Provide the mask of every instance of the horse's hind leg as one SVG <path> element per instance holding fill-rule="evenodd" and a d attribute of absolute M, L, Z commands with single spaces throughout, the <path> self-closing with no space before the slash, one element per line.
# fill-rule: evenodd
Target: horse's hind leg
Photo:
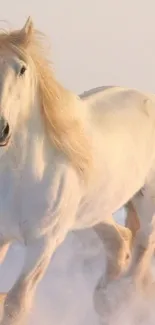
<path fill-rule="evenodd" d="M 105 283 L 104 276 L 101 277 L 94 291 L 93 297 L 94 305 L 96 311 L 101 318 L 101 323 L 103 319 L 106 324 L 111 324 L 110 317 L 115 311 L 119 305 L 127 295 L 127 298 L 132 297 L 133 289 L 137 291 L 139 295 L 144 293 L 145 301 L 147 298 L 147 293 L 149 299 L 153 297 L 153 301 L 155 296 L 154 277 L 152 271 L 152 265 L 154 253 L 155 239 L 155 229 L 153 229 L 152 234 L 149 236 L 148 247 L 142 250 L 139 246 L 139 243 L 136 238 L 134 243 L 133 250 L 133 254 L 135 255 L 135 259 L 132 262 L 132 268 L 126 274 L 122 274 L 120 278 L 109 283 Z M 107 315 L 108 321 L 105 321 Z M 136 249 L 136 255 L 134 254 Z"/>
<path fill-rule="evenodd" d="M 127 275 L 132 273 L 135 268 L 135 265 L 138 265 L 142 259 L 150 244 L 150 238 L 155 238 L 154 233 L 155 209 L 155 204 L 154 199 L 150 190 L 150 189 L 145 187 L 143 191 L 143 193 L 139 193 L 132 198 L 132 203 L 139 217 L 139 227 L 136 233 L 134 243 L 134 249 L 131 263 L 127 272 Z"/>
<path fill-rule="evenodd" d="M 108 300 L 107 295 L 111 281 L 116 279 L 116 275 L 120 275 L 127 274 L 121 271 L 126 271 L 130 260 L 125 260 L 128 249 L 131 254 L 131 250 L 136 233 L 139 228 L 139 224 L 138 217 L 137 213 L 131 201 L 127 204 L 126 209 L 127 214 L 125 224 L 128 227 L 124 227 L 120 225 L 114 225 L 117 229 L 117 234 L 113 229 L 107 228 L 107 235 L 110 231 L 110 236 L 112 237 L 111 241 L 113 246 L 108 248 L 108 252 L 109 252 L 107 260 L 107 264 L 106 268 L 105 275 L 102 275 L 98 282 L 94 291 L 94 305 L 95 309 L 99 315 L 103 313 L 101 312 L 106 310 L 103 309 L 106 305 Z M 107 248 L 105 230 L 101 236 L 104 243 Z M 114 255 L 113 264 L 111 260 L 113 255 L 109 259 L 110 255 L 109 249 L 112 249 L 112 254 L 116 254 Z M 109 272 L 113 275 L 109 278 Z M 113 248 L 115 246 L 116 253 Z M 121 263 L 117 263 L 120 259 Z M 121 236 L 122 240 L 119 240 Z M 125 267 L 123 266 L 125 262 Z M 104 315 L 105 318 L 105 312 Z"/>
<path fill-rule="evenodd" d="M 116 223 L 112 217 L 109 219 L 109 223 L 102 223 L 95 226 L 94 229 L 97 233 L 104 244 L 106 248 L 108 257 L 108 270 L 107 275 L 109 272 L 110 278 L 118 275 L 127 268 L 129 262 L 134 239 L 138 230 L 140 226 L 138 215 L 131 200 L 126 206 L 126 212 L 127 214 L 125 222 L 125 227 Z"/>
<path fill-rule="evenodd" d="M 100 278 L 98 282 L 94 291 L 94 305 L 95 309 L 98 314 L 101 308 L 102 308 L 103 292 L 107 292 L 107 289 L 110 282 L 118 277 L 122 273 L 126 270 L 129 264 L 130 258 L 130 252 L 131 246 L 132 234 L 130 230 L 122 226 L 116 224 L 114 221 L 109 224 L 101 224 L 96 226 L 95 229 L 98 234 L 103 242 L 106 249 L 107 257 L 107 263 L 105 273 Z"/>
<path fill-rule="evenodd" d="M 108 267 L 107 275 L 109 280 L 113 278 L 118 276 L 128 265 L 130 257 L 130 251 L 131 241 L 132 235 L 130 230 L 126 228 L 115 223 L 115 221 L 111 218 L 110 220 L 109 218 L 109 223 L 101 223 L 95 226 L 94 229 L 102 241 L 106 249 L 107 256 L 108 262 L 107 269 Z"/>

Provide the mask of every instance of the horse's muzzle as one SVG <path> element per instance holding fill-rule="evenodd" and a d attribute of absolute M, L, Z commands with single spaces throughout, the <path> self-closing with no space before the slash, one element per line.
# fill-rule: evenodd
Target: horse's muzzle
<path fill-rule="evenodd" d="M 1 118 L 0 121 L 0 147 L 5 146 L 8 144 L 10 137 L 10 128 L 8 122 L 3 118 Z"/>

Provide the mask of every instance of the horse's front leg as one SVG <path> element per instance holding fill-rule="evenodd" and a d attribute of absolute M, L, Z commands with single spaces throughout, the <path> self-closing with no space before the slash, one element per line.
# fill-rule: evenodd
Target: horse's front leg
<path fill-rule="evenodd" d="M 59 237 L 52 233 L 52 234 L 34 240 L 28 244 L 26 252 L 26 256 L 23 268 L 19 277 L 16 282 L 12 288 L 8 293 L 4 305 L 4 310 L 2 319 L 0 323 L 2 325 L 13 325 L 22 324 L 22 321 L 24 321 L 30 309 L 35 291 L 37 285 L 43 276 L 47 268 L 50 261 L 52 255 L 55 250 L 64 237 Z"/>
<path fill-rule="evenodd" d="M 10 242 L 0 242 L 0 264 L 3 263 L 3 259 L 4 260 L 9 248 L 10 244 Z M 0 293 L 0 302 L 3 302 L 6 296 L 6 294 L 4 293 Z"/>
<path fill-rule="evenodd" d="M 2 263 L 8 251 L 10 244 L 9 242 L 2 242 L 4 243 L 0 243 L 0 265 Z"/>

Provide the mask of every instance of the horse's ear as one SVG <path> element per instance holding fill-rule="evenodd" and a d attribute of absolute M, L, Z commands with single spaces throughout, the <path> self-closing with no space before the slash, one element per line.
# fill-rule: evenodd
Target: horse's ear
<path fill-rule="evenodd" d="M 25 46 L 28 46 L 30 43 L 33 37 L 34 31 L 34 27 L 33 22 L 31 18 L 32 17 L 28 17 L 28 18 L 24 26 L 20 31 L 20 39 L 21 43 Z"/>
<path fill-rule="evenodd" d="M 31 17 L 29 15 L 28 19 L 27 19 L 25 24 L 23 28 L 22 29 L 23 33 L 25 33 L 25 35 L 30 36 L 32 33 L 34 29 L 34 27 L 33 22 Z"/>

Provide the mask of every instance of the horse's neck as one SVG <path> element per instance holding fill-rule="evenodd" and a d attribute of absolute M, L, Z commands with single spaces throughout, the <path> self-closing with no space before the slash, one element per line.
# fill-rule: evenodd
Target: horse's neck
<path fill-rule="evenodd" d="M 12 144 L 4 156 L 2 160 L 0 158 L 0 173 L 2 164 L 3 165 L 2 170 L 5 166 L 9 166 L 9 168 L 19 171 L 28 168 L 32 170 L 34 174 L 37 173 L 36 177 L 41 177 L 46 167 L 51 166 L 52 169 L 55 163 L 57 164 L 58 160 L 66 161 L 66 157 L 62 151 L 53 145 L 45 129 L 44 121 L 42 115 L 42 109 L 41 105 L 38 101 L 39 96 L 36 95 L 36 99 L 34 101 L 33 107 L 30 106 L 28 116 L 23 119 L 19 115 L 19 122 L 12 138 Z M 87 128 L 87 123 L 86 114 L 87 110 L 83 102 L 79 102 L 79 101 L 75 95 L 71 93 L 70 98 L 70 105 L 72 109 L 72 114 L 78 119 L 80 119 L 86 132 Z"/>

